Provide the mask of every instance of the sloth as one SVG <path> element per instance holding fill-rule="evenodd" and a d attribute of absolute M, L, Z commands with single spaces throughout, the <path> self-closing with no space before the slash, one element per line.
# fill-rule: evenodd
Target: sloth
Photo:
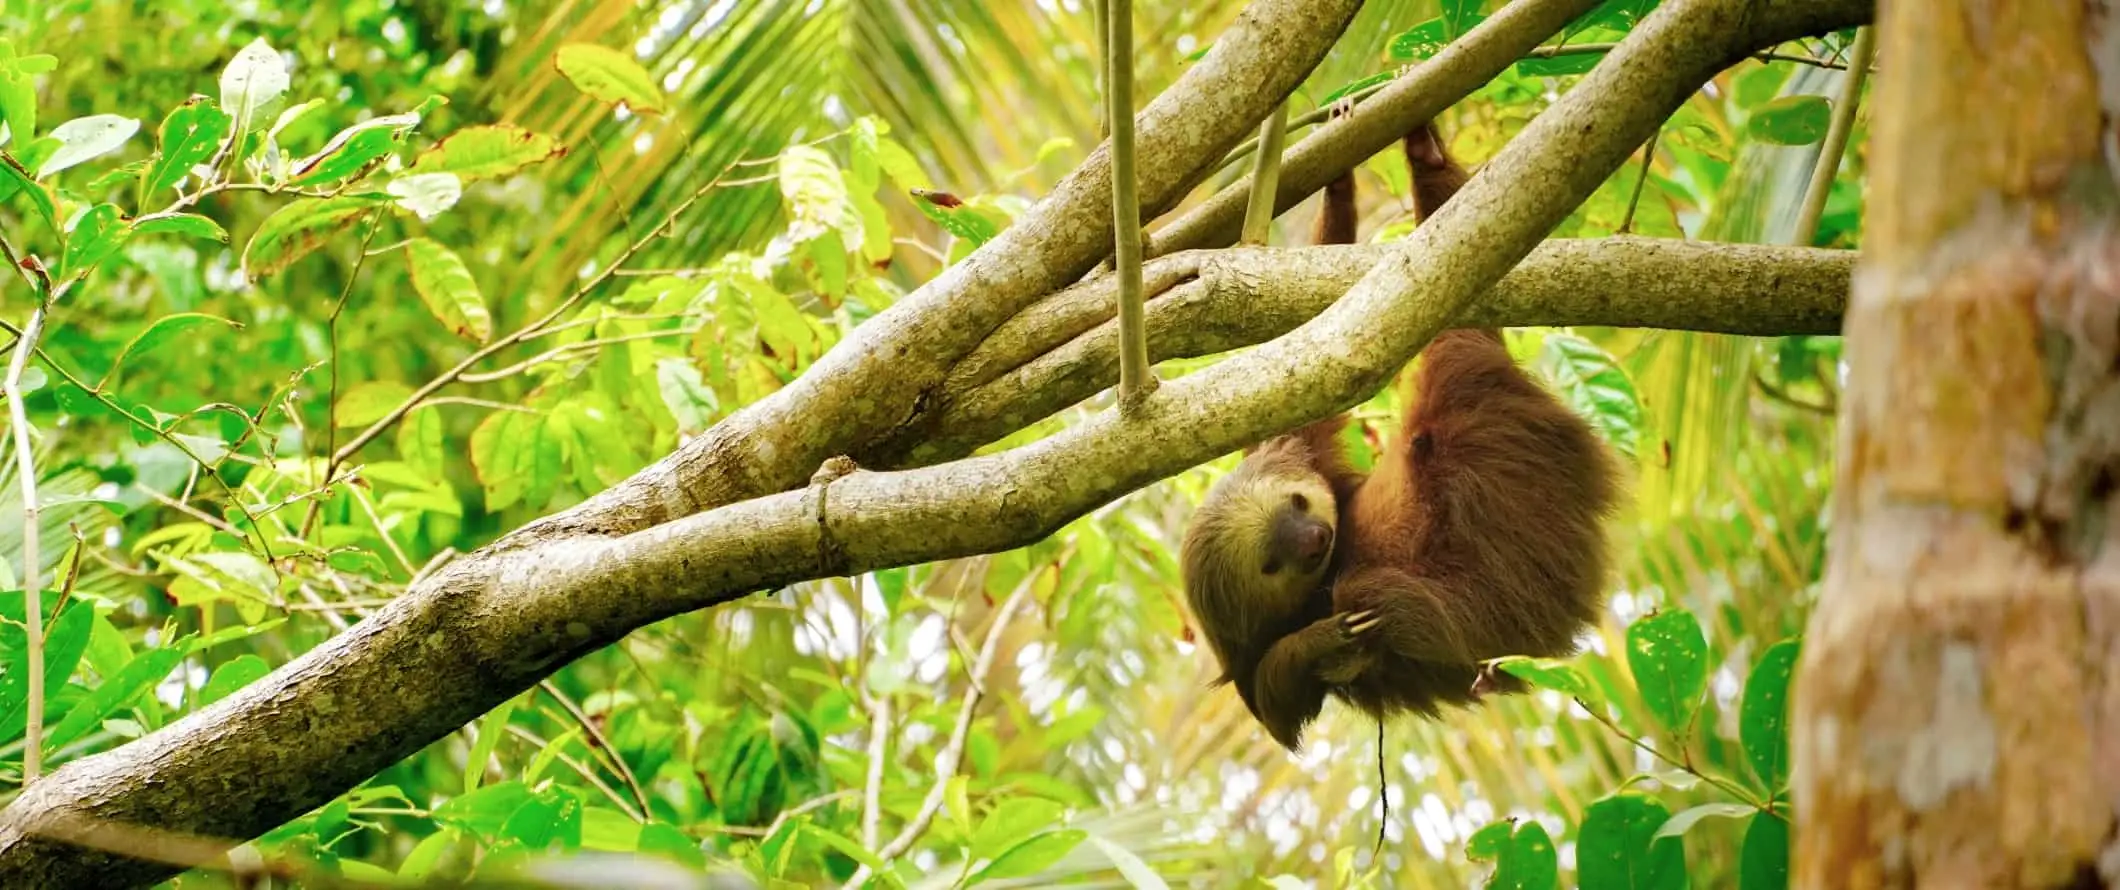
<path fill-rule="evenodd" d="M 1445 330 L 1424 349 L 1400 425 L 1367 475 L 1353 467 L 1340 436 L 1349 418 L 1344 413 L 1259 444 L 1213 488 L 1190 521 L 1180 555 L 1188 602 L 1227 682 L 1277 742 L 1293 751 L 1329 694 L 1379 719 L 1399 712 L 1435 718 L 1445 706 L 1473 704 L 1485 694 L 1522 692 L 1521 681 L 1483 669 L 1483 661 L 1507 655 L 1567 656 L 1602 608 L 1608 557 L 1603 523 L 1618 497 L 1617 462 L 1585 421 L 1527 375 L 1511 358 L 1497 329 Z M 1468 180 L 1429 122 L 1401 141 L 1413 173 L 1416 219 L 1423 222 Z M 1349 243 L 1356 233 L 1352 172 L 1328 186 L 1312 238 L 1318 243 Z"/>

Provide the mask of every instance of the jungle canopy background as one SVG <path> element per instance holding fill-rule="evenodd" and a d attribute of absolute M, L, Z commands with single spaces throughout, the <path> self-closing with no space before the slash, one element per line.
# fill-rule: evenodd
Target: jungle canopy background
<path fill-rule="evenodd" d="M 57 273 L 94 268 L 41 318 L 41 351 L 18 375 L 33 445 L 45 684 L 41 769 L 116 747 L 220 699 L 343 631 L 448 560 L 624 480 L 734 411 L 788 384 L 855 327 L 1006 228 L 1100 142 L 1094 20 L 1081 3 L 615 2 L 256 4 L 11 1 L 0 8 L 0 100 L 15 138 L 1 145 L 40 186 L 0 177 L 0 229 L 14 262 L 34 251 Z M 800 584 L 659 622 L 577 660 L 528 692 L 248 847 L 234 861 L 311 881 L 407 882 L 573 866 L 575 880 L 644 882 L 659 869 L 718 869 L 792 887 L 837 882 L 882 862 L 910 886 L 1229 886 L 1251 877 L 1309 885 L 1464 886 L 1489 874 L 1527 888 L 1626 864 L 1632 886 L 1781 886 L 1787 862 L 1785 696 L 1799 632 L 1821 572 L 1839 340 L 1588 327 L 1515 329 L 1511 347 L 1630 458 L 1632 508 L 1614 524 L 1620 569 L 1601 633 L 1537 693 L 1386 730 L 1381 856 L 1375 726 L 1335 707 L 1294 757 L 1259 732 L 1188 632 L 1174 555 L 1187 514 L 1230 457 L 1132 493 L 1022 550 Z M 1791 42 L 1720 74 L 1663 126 L 1649 158 L 1614 175 L 1552 234 L 1792 244 L 1854 33 Z M 1484 161 L 1574 84 L 1654 3 L 1606 2 L 1438 118 L 1458 158 Z M 1475 2 L 1370 0 L 1289 105 L 1298 116 L 1397 75 L 1493 13 Z M 0 606 L 0 806 L 23 782 L 29 701 L 21 466 L 0 462 L 0 546 L 12 568 Z M 1138 97 L 1143 104 L 1197 61 L 1244 4 L 1144 0 L 1136 4 Z M 1857 247 L 1865 133 L 1859 118 L 1809 245 Z M 1389 151 L 1359 169 L 1365 240 L 1405 234 L 1407 168 Z M 0 287 L 0 318 L 19 336 L 39 309 L 32 288 L 12 272 Z M 1039 439 L 1109 405 L 1103 396 L 1015 432 L 992 449 Z M 248 120 L 226 114 L 279 65 L 285 94 Z M 217 163 L 253 186 L 197 192 L 192 166 Z M 198 134 L 246 127 L 245 172 Z M 121 239 L 84 235 L 171 204 L 186 204 Z M 1357 411 L 1373 435 L 1397 408 L 1390 388 Z M 1309 202 L 1279 219 L 1273 244 L 1301 243 Z M 178 887 L 229 885 L 226 862 L 177 878 Z M 391 173 L 386 210 L 346 202 Z M 1249 161 L 1223 166 L 1194 200 L 1244 175 Z M 1212 360 L 1162 362 L 1167 378 Z"/>

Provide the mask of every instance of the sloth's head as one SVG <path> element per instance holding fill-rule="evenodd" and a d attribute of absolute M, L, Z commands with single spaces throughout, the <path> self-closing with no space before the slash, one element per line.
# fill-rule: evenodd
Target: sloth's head
<path fill-rule="evenodd" d="M 1337 506 L 1327 481 L 1313 470 L 1299 441 L 1284 438 L 1267 442 L 1245 458 L 1234 471 L 1217 482 L 1191 520 L 1183 542 L 1181 560 L 1188 602 L 1226 667 L 1228 647 L 1300 612 L 1326 580 L 1335 543 Z"/>

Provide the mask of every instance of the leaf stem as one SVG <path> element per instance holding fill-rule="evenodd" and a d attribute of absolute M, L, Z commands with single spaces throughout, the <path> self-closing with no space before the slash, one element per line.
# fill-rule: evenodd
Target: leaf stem
<path fill-rule="evenodd" d="M 45 681 L 42 592 L 40 561 L 40 513 L 27 412 L 20 383 L 29 358 L 35 351 L 47 318 L 51 303 L 47 298 L 35 309 L 15 345 L 0 392 L 7 398 L 22 505 L 23 578 L 21 582 L 25 601 L 25 629 L 27 644 L 27 705 L 22 785 L 26 786 L 40 775 Z"/>
<path fill-rule="evenodd" d="M 1834 101 L 1829 129 L 1813 170 L 1791 244 L 1810 247 L 1814 239 L 1849 139 L 1865 79 L 1875 51 L 1874 27 L 1864 26 L 1858 29 L 1851 54 L 1848 73 L 1842 77 L 1839 94 Z"/>

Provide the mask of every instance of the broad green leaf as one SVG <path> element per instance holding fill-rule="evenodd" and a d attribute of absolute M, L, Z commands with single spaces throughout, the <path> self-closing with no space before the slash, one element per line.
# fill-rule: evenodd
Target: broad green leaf
<path fill-rule="evenodd" d="M 534 448 L 537 429 L 543 421 L 537 416 L 514 411 L 495 411 L 474 427 L 470 442 L 470 454 L 474 470 L 484 490 L 485 509 L 490 513 L 503 510 L 521 500 L 524 488 L 523 465 L 529 462 L 528 456 Z"/>
<path fill-rule="evenodd" d="M 165 118 L 158 131 L 159 149 L 147 174 L 147 195 L 154 196 L 175 186 L 196 167 L 210 160 L 227 137 L 233 125 L 232 117 L 206 97 L 195 97 L 170 112 Z"/>
<path fill-rule="evenodd" d="M 511 779 L 473 790 L 444 802 L 433 809 L 433 818 L 439 824 L 454 826 L 482 837 L 491 838 L 499 836 L 511 815 L 533 801 L 533 795 L 521 781 Z M 486 757 L 473 758 L 473 763 L 482 767 Z M 485 737 L 486 724 L 482 720 L 480 737 Z M 481 753 L 475 744 L 473 753 Z"/>
<path fill-rule="evenodd" d="M 449 135 L 433 148 L 421 153 L 406 173 L 412 174 L 451 173 L 466 181 L 506 176 L 528 166 L 564 156 L 567 150 L 551 137 L 508 124 L 497 124 L 465 128 Z"/>
<path fill-rule="evenodd" d="M 486 342 L 492 336 L 492 321 L 478 286 L 469 269 L 457 255 L 442 244 L 427 238 L 416 238 L 406 245 L 406 258 L 414 287 L 431 314 L 456 335 L 478 343 Z"/>
<path fill-rule="evenodd" d="M 451 173 L 424 173 L 396 177 L 386 185 L 385 192 L 395 198 L 396 205 L 415 214 L 421 221 L 429 221 L 455 205 L 462 196 L 462 179 Z"/>
<path fill-rule="evenodd" d="M 61 147 L 39 167 L 37 177 L 42 179 L 118 149 L 140 129 L 139 120 L 112 114 L 98 114 L 70 120 L 52 129 L 50 135 L 61 142 Z"/>
<path fill-rule="evenodd" d="M 968 249 L 982 245 L 996 236 L 1006 227 L 1006 220 L 990 210 L 962 202 L 938 204 L 935 198 L 922 194 L 913 203 L 924 214 L 958 239 Z"/>
<path fill-rule="evenodd" d="M 813 821 L 806 819 L 802 822 L 802 833 L 813 838 L 869 867 L 872 871 L 881 872 L 889 870 L 887 865 L 871 851 L 852 839 L 817 824 Z"/>
<path fill-rule="evenodd" d="M 970 878 L 964 886 L 975 886 L 988 881 L 1032 875 L 1044 870 L 1068 854 L 1087 837 L 1087 832 L 1080 829 L 1065 829 L 1036 835 L 1012 847 Z"/>
<path fill-rule="evenodd" d="M 260 37 L 241 49 L 231 60 L 220 76 L 220 106 L 233 115 L 246 121 L 246 130 L 263 126 L 261 113 L 286 92 L 291 82 L 285 60 Z"/>
<path fill-rule="evenodd" d="M 623 104 L 636 113 L 654 115 L 665 110 L 662 90 L 641 64 L 630 54 L 596 44 L 574 43 L 561 46 L 555 58 L 555 67 L 576 88 L 599 101 L 611 104 Z"/>
<path fill-rule="evenodd" d="M 1752 805 L 1732 802 L 1712 802 L 1691 807 L 1672 816 L 1656 829 L 1654 837 L 1658 838 L 1682 836 L 1699 822 L 1710 817 L 1729 818 L 1741 818 L 1758 813 L 1758 809 Z"/>
<path fill-rule="evenodd" d="M 463 780 L 464 795 L 449 803 L 464 801 L 477 793 L 491 757 L 505 732 L 513 711 L 523 697 L 519 696 L 508 700 L 480 719 L 472 747 L 467 756 Z M 516 793 L 524 790 L 519 782 L 509 782 L 490 787 L 488 791 L 512 784 Z M 435 812 L 438 822 L 444 814 L 439 807 Z M 496 818 L 492 827 L 497 829 L 500 821 Z M 466 827 L 477 830 L 476 826 L 467 823 Z M 468 808 L 474 805 L 467 803 L 460 806 Z M 491 834 L 482 830 L 481 834 Z"/>
<path fill-rule="evenodd" d="M 301 258 L 321 247 L 335 233 L 353 224 L 364 214 L 382 205 L 382 200 L 374 197 L 345 195 L 331 198 L 302 198 L 286 204 L 266 218 L 252 236 L 244 251 L 243 266 L 245 275 L 254 281 L 263 279 L 283 270 Z"/>
<path fill-rule="evenodd" d="M 1142 890 L 1167 890 L 1168 884 L 1140 858 L 1123 846 L 1091 834 L 1085 839 L 1107 858 L 1130 886 Z"/>
<path fill-rule="evenodd" d="M 1003 801 L 979 824 L 970 841 L 971 855 L 975 858 L 993 858 L 1034 834 L 1055 827 L 1064 812 L 1064 807 L 1056 802 L 1036 797 L 1013 797 Z"/>
<path fill-rule="evenodd" d="M 1572 333 L 1557 331 L 1548 334 L 1541 340 L 1537 366 L 1570 405 L 1583 415 L 1623 454 L 1634 456 L 1644 422 L 1639 395 L 1632 380 L 1616 359 L 1587 339 Z"/>
<path fill-rule="evenodd" d="M 265 610 L 273 605 L 278 580 L 271 567 L 259 558 L 246 552 L 213 551 L 190 554 L 182 557 L 166 554 L 160 555 L 165 567 L 181 575 L 168 586 L 168 595 L 179 606 L 201 606 L 224 601 L 235 607 L 246 623 L 261 621 L 265 616 Z"/>
<path fill-rule="evenodd" d="M 105 383 L 116 382 L 125 363 L 133 357 L 150 353 L 161 346 L 202 327 L 215 324 L 240 329 L 241 325 L 227 319 L 203 313 L 177 313 L 162 316 L 132 338 L 120 349 L 104 379 Z"/>
<path fill-rule="evenodd" d="M 29 666 L 24 591 L 12 590 L 0 593 L 0 745 L 23 736 L 28 718 Z M 56 617 L 44 623 L 43 667 L 45 703 L 65 686 L 88 645 L 92 631 L 94 611 L 85 601 L 69 601 Z M 58 591 L 45 590 L 42 595 L 41 613 L 49 619 L 62 596 Z"/>
<path fill-rule="evenodd" d="M 1605 53 L 1576 52 L 1556 55 L 1544 58 L 1526 58 L 1516 63 L 1517 70 L 1525 76 L 1538 77 L 1553 77 L 1586 74 L 1605 58 Z"/>
<path fill-rule="evenodd" d="M 1395 78 L 1396 72 L 1384 71 L 1348 83 L 1327 94 L 1318 102 L 1322 106 L 1328 106 L 1346 97 L 1370 87 L 1387 82 Z"/>
<path fill-rule="evenodd" d="M 56 206 L 52 195 L 41 185 L 15 160 L 4 153 L 0 153 L 0 198 L 6 198 L 18 193 L 27 195 L 31 206 L 50 228 L 56 231 L 58 227 Z"/>
<path fill-rule="evenodd" d="M 1788 695 L 1800 652 L 1800 640 L 1790 639 L 1775 644 L 1767 649 L 1754 665 L 1746 681 L 1739 712 L 1739 733 L 1747 758 L 1760 781 L 1770 790 L 1782 788 L 1788 778 Z"/>
<path fill-rule="evenodd" d="M 1550 836 L 1542 824 L 1534 819 L 1519 822 L 1505 821 L 1488 825 L 1467 842 L 1467 857 L 1476 861 L 1494 861 L 1495 867 L 1483 886 L 1492 890 L 1554 890 L 1558 885 L 1558 864 L 1557 853 Z"/>
<path fill-rule="evenodd" d="M 949 813 L 959 833 L 969 838 L 973 830 L 972 813 L 969 802 L 969 777 L 961 774 L 951 777 L 945 788 L 945 800 Z"/>
<path fill-rule="evenodd" d="M 659 359 L 655 366 L 658 388 L 662 401 L 677 421 L 679 432 L 694 433 L 707 429 L 718 412 L 718 400 L 712 390 L 706 386 L 698 370 L 690 360 L 676 357 Z"/>
<path fill-rule="evenodd" d="M 1790 826 L 1784 819 L 1768 812 L 1756 812 L 1747 828 L 1740 853 L 1740 890 L 1785 890 L 1789 885 L 1790 857 Z"/>
<path fill-rule="evenodd" d="M 443 858 L 462 837 L 461 829 L 444 827 L 419 841 L 401 863 L 397 872 L 399 879 L 425 880 L 432 874 Z"/>
<path fill-rule="evenodd" d="M 402 382 L 386 381 L 370 381 L 354 385 L 341 394 L 336 409 L 334 420 L 336 425 L 341 428 L 366 426 L 380 420 L 403 404 L 412 394 L 413 390 Z"/>
<path fill-rule="evenodd" d="M 203 239 L 225 244 L 229 242 L 229 235 L 220 225 L 208 217 L 186 213 L 148 217 L 137 222 L 132 228 L 135 235 L 165 233 Z"/>
<path fill-rule="evenodd" d="M 0 38 L 0 122 L 8 125 L 14 143 L 19 146 L 35 138 L 37 113 L 35 83 L 31 75 L 48 72 L 56 67 L 56 57 L 47 54 L 17 55 L 10 41 Z"/>
<path fill-rule="evenodd" d="M 357 174 L 381 159 L 399 144 L 405 132 L 420 122 L 420 114 L 402 113 L 374 118 L 348 127 L 333 136 L 317 153 L 294 164 L 292 184 L 298 186 L 332 182 Z"/>
<path fill-rule="evenodd" d="M 1400 62 L 1425 60 L 1439 53 L 1449 42 L 1446 23 L 1440 16 L 1419 23 L 1393 37 L 1387 50 L 1390 59 Z"/>
<path fill-rule="evenodd" d="M 1586 809 L 1577 837 L 1577 872 L 1582 890 L 1681 890 L 1689 886 L 1682 840 L 1676 837 L 1656 838 L 1656 831 L 1671 815 L 1663 802 L 1640 792 L 1624 791 L 1595 802 Z"/>
<path fill-rule="evenodd" d="M 791 220 L 786 237 L 793 242 L 800 243 L 835 235 L 835 246 L 859 246 L 861 221 L 849 198 L 849 193 L 840 169 L 824 151 L 811 146 L 797 145 L 783 151 L 778 164 L 779 186 Z"/>
<path fill-rule="evenodd" d="M 1707 644 L 1698 622 L 1692 613 L 1683 609 L 1670 609 L 1636 620 L 1626 629 L 1627 659 L 1645 706 L 1670 732 L 1679 733 L 1688 728 L 1705 692 L 1708 673 Z"/>
<path fill-rule="evenodd" d="M 407 413 L 398 426 L 396 440 L 400 456 L 411 467 L 433 478 L 440 478 L 446 470 L 444 426 L 440 411 L 430 405 L 423 405 Z M 436 505 L 450 508 L 439 512 L 451 513 L 461 508 L 453 499 L 449 499 L 446 503 Z M 403 493 L 393 493 L 390 503 L 401 503 Z"/>
<path fill-rule="evenodd" d="M 1522 656 L 1510 656 L 1493 661 L 1496 668 L 1526 681 L 1536 687 L 1560 692 L 1594 707 L 1603 701 L 1594 682 L 1578 668 L 1566 662 L 1554 659 L 1534 658 Z"/>
<path fill-rule="evenodd" d="M 1831 103 L 1823 97 L 1812 95 L 1795 95 L 1776 98 L 1757 109 L 1746 122 L 1747 131 L 1753 136 L 1766 142 L 1785 145 L 1805 145 L 1815 143 L 1823 139 L 1830 127 Z"/>
<path fill-rule="evenodd" d="M 82 214 L 66 237 L 60 275 L 65 276 L 84 275 L 118 250 L 132 234 L 132 227 L 115 204 L 97 204 Z"/>
<path fill-rule="evenodd" d="M 154 687 L 172 671 L 193 648 L 190 640 L 172 645 L 148 649 L 135 656 L 114 674 L 104 676 L 85 697 L 74 705 L 60 722 L 48 732 L 46 747 L 58 750 L 86 733 Z"/>
<path fill-rule="evenodd" d="M 680 829 L 666 822 L 654 821 L 641 826 L 636 847 L 639 853 L 662 857 L 694 869 L 704 868 L 706 861 L 698 842 L 688 836 Z"/>
<path fill-rule="evenodd" d="M 237 656 L 215 668 L 199 694 L 199 703 L 201 707 L 219 700 L 236 691 L 268 675 L 271 671 L 270 665 L 261 658 L 253 654 L 246 653 Z"/>

